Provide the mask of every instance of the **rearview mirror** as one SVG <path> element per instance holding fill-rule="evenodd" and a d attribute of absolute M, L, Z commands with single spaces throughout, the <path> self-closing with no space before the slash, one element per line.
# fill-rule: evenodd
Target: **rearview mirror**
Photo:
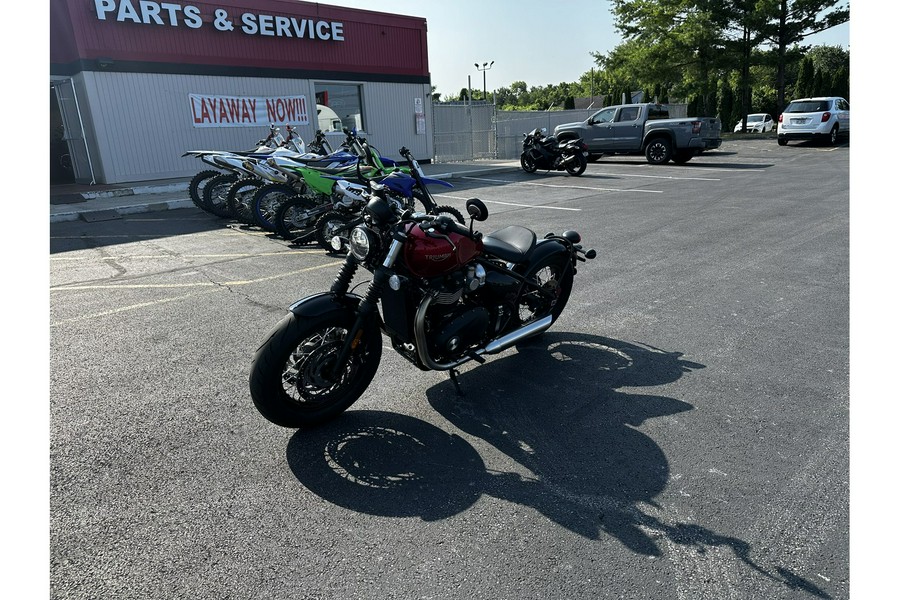
<path fill-rule="evenodd" d="M 466 208 L 467 212 L 472 219 L 478 221 L 484 221 L 488 216 L 488 210 L 485 204 L 479 198 L 471 198 L 466 201 Z"/>

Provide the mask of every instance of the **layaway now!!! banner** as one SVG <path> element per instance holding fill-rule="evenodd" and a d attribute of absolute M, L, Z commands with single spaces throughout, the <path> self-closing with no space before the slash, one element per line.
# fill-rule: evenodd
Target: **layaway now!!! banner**
<path fill-rule="evenodd" d="M 192 121 L 193 127 L 252 127 L 267 126 L 272 123 L 279 124 L 306 125 L 309 121 L 306 96 L 260 97 L 243 97 L 197 94 L 189 94 Z"/>

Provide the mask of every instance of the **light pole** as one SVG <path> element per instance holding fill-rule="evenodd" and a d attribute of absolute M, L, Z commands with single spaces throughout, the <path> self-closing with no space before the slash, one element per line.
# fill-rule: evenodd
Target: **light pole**
<path fill-rule="evenodd" d="M 491 69 L 494 62 L 493 60 L 489 63 L 486 62 L 481 65 L 475 63 L 477 70 L 483 72 L 484 86 L 484 98 L 485 102 L 487 101 L 486 84 L 486 71 Z"/>

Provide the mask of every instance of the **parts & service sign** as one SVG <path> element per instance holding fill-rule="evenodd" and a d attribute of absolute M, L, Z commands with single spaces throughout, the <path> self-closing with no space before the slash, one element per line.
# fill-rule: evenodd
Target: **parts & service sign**
<path fill-rule="evenodd" d="M 217 30 L 225 32 L 240 32 L 247 35 L 292 38 L 301 38 L 326 41 L 344 42 L 343 23 L 332 21 L 245 12 L 238 15 L 233 15 L 221 8 L 214 9 L 211 21 L 207 20 L 196 5 L 144 0 L 94 0 L 97 18 L 101 21 L 111 21 L 160 26 L 183 27 L 195 29 L 211 25 Z"/>

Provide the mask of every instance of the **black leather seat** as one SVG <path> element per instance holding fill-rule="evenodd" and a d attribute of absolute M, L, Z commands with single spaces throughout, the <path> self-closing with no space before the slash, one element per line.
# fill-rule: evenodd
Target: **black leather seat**
<path fill-rule="evenodd" d="M 525 260 L 536 244 L 536 234 L 531 230 L 521 226 L 511 225 L 484 236 L 483 241 L 484 248 L 487 253 L 507 262 L 519 263 Z"/>

